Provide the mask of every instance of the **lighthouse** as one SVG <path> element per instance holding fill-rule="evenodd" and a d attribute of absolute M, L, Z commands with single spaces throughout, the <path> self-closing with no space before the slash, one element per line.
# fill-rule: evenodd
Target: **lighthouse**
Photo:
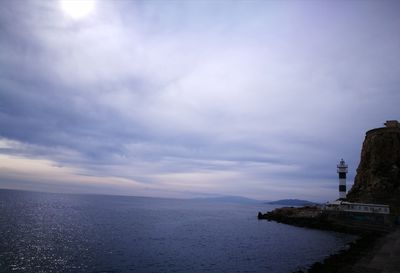
<path fill-rule="evenodd" d="M 345 199 L 346 197 L 346 174 L 348 171 L 348 166 L 342 158 L 341 160 L 337 166 L 337 171 L 339 175 L 339 199 Z"/>

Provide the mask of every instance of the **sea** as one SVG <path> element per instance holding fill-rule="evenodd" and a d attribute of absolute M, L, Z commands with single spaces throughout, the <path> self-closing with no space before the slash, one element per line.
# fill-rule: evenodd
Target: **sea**
<path fill-rule="evenodd" d="M 261 203 L 243 203 L 212 200 L 190 200 L 99 195 L 62 194 L 7 190 L 0 190 L 0 272 L 144 272 L 245 272 L 288 273 L 305 269 L 314 263 L 346 247 L 348 243 L 354 240 L 355 236 L 332 232 L 308 229 L 257 219 L 257 213 L 271 210 L 277 207 Z"/>

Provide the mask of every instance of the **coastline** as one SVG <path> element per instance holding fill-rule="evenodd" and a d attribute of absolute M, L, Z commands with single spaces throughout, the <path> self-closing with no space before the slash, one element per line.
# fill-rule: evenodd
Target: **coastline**
<path fill-rule="evenodd" d="M 363 230 L 358 227 L 349 225 L 343 225 L 333 222 L 328 219 L 315 208 L 311 207 L 305 207 L 299 208 L 288 207 L 284 208 L 280 208 L 264 214 L 258 213 L 258 219 L 263 219 L 300 227 L 339 232 L 356 235 L 359 237 L 344 249 L 327 257 L 323 260 L 312 264 L 306 271 L 299 270 L 292 273 L 386 273 L 400 273 L 400 261 L 397 261 L 400 254 L 400 229 L 394 227 L 385 231 Z"/>
<path fill-rule="evenodd" d="M 337 253 L 332 254 L 327 257 L 323 261 L 317 262 L 311 265 L 307 271 L 297 271 L 293 273 L 337 273 L 341 272 L 350 273 L 356 273 L 355 265 L 360 262 L 361 259 L 369 255 L 373 255 L 373 251 L 376 246 L 377 242 L 381 238 L 382 234 L 363 234 L 357 239 L 349 244 L 347 248 L 342 250 Z M 360 271 L 364 273 L 369 271 Z"/>
<path fill-rule="evenodd" d="M 400 261 L 398 258 L 400 254 L 400 228 L 387 234 L 364 235 L 351 244 L 349 248 L 336 254 L 332 254 L 323 261 L 315 263 L 308 269 L 308 273 L 362 273 L 396 273 L 400 272 Z M 296 273 L 300 273 L 303 271 L 298 271 Z"/>

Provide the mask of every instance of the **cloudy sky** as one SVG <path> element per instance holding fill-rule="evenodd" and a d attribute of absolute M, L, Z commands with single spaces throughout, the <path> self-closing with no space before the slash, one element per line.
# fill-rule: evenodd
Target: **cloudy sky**
<path fill-rule="evenodd" d="M 359 161 L 362 142 L 368 129 L 382 126 L 386 119 L 400 119 L 400 5 L 398 1 L 98 1 L 85 13 L 85 7 L 74 8 L 57 1 L 2 1 L 0 12 L 0 188 L 8 188 L 62 192 L 100 193 L 174 197 L 189 197 L 223 195 L 237 195 L 261 199 L 300 198 L 322 201 L 338 198 L 336 165 L 342 156 L 349 164 L 349 179 L 351 184 Z"/>

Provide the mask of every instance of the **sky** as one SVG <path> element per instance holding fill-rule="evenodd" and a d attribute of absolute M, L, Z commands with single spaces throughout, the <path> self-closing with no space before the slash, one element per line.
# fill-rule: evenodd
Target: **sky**
<path fill-rule="evenodd" d="M 349 164 L 348 185 L 352 184 L 360 158 L 361 147 L 367 130 L 382 126 L 386 120 L 400 119 L 400 3 L 396 1 L 182 1 L 95 1 L 86 15 L 78 14 L 84 7 L 71 12 L 59 1 L 26 1 L 2 1 L 0 12 L 0 188 L 60 192 L 113 194 L 184 198 L 235 195 L 264 200 L 295 198 L 323 201 L 338 199 L 338 178 L 336 166 L 342 157 Z"/>

